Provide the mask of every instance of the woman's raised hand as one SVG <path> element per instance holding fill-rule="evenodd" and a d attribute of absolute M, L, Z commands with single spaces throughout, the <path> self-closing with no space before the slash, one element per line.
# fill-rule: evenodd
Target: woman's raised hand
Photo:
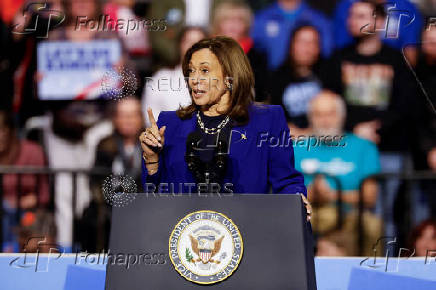
<path fill-rule="evenodd" d="M 146 128 L 144 132 L 139 137 L 143 151 L 143 155 L 147 163 L 148 162 L 157 162 L 159 157 L 159 151 L 163 148 L 164 142 L 164 133 L 167 126 L 158 127 L 151 108 L 148 108 L 147 111 L 151 125 L 150 127 Z"/>

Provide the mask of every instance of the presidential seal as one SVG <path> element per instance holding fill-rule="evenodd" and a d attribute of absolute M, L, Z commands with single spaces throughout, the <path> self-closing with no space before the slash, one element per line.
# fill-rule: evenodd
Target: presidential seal
<path fill-rule="evenodd" d="M 223 214 L 217 212 L 205 210 L 194 212 L 189 214 L 179 221 L 172 232 L 169 241 L 169 256 L 176 270 L 187 280 L 200 284 L 213 284 L 221 281 L 229 277 L 237 268 L 241 260 L 243 253 L 243 241 L 240 233 L 233 221 Z"/>

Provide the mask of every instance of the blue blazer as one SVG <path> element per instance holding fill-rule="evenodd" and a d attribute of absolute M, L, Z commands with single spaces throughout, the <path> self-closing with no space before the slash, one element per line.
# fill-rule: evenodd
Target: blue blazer
<path fill-rule="evenodd" d="M 233 127 L 231 132 L 227 170 L 223 183 L 230 183 L 234 186 L 227 186 L 235 193 L 268 193 L 271 185 L 273 193 L 302 193 L 307 195 L 303 175 L 294 168 L 294 156 L 292 142 L 282 106 L 275 105 L 264 105 L 252 104 L 249 108 L 249 121 L 246 125 Z M 166 126 L 164 147 L 160 153 L 158 172 L 149 176 L 143 160 L 142 165 L 143 170 L 142 179 L 145 191 L 152 189 L 152 184 L 159 186 L 158 192 L 180 193 L 188 190 L 190 186 L 185 184 L 195 183 L 195 179 L 184 160 L 187 136 L 197 128 L 196 115 L 183 121 L 177 116 L 175 111 L 161 111 L 157 123 L 158 127 Z"/>

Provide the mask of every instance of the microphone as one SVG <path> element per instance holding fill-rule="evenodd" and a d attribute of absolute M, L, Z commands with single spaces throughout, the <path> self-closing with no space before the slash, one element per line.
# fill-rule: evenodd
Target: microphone
<path fill-rule="evenodd" d="M 228 155 L 228 143 L 224 135 L 220 134 L 219 137 L 217 144 L 216 152 L 214 157 L 216 166 L 219 172 L 222 173 L 224 172 L 226 167 Z"/>
<path fill-rule="evenodd" d="M 197 145 L 202 139 L 201 132 L 195 131 L 188 135 L 186 143 L 186 147 L 185 160 L 189 169 L 195 177 L 198 183 L 204 183 L 208 185 L 212 183 L 218 183 L 225 174 L 228 156 L 228 143 L 223 134 L 218 134 L 218 140 L 214 149 L 214 157 L 209 161 L 203 161 L 198 154 Z"/>
<path fill-rule="evenodd" d="M 186 147 L 185 160 L 187 163 L 189 170 L 194 173 L 194 174 L 198 180 L 201 180 L 202 178 L 203 165 L 199 157 L 196 153 L 196 149 L 197 145 L 202 138 L 201 134 L 198 132 L 193 132 L 188 135 L 186 143 Z"/>
<path fill-rule="evenodd" d="M 196 131 L 194 131 L 188 135 L 186 143 L 186 155 L 187 155 L 191 156 L 194 152 L 194 148 L 196 148 L 200 140 L 201 142 L 202 137 L 200 133 Z"/>

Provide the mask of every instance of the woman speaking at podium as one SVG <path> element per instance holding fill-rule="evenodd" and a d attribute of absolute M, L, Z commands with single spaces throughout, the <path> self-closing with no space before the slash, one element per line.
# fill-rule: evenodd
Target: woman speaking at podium
<path fill-rule="evenodd" d="M 273 193 L 302 194 L 305 202 L 306 190 L 303 177 L 294 167 L 293 148 L 283 110 L 280 106 L 254 104 L 254 79 L 252 69 L 246 56 L 237 42 L 228 37 L 216 37 L 199 41 L 190 48 L 185 55 L 182 65 L 183 73 L 188 83 L 192 103 L 175 111 L 162 111 L 156 122 L 151 109 L 147 109 L 151 125 L 141 134 L 140 139 L 143 150 L 143 181 L 146 191 L 174 193 L 188 193 L 197 192 L 203 184 L 215 185 L 207 190 L 238 193 L 268 193 L 271 188 Z"/>

